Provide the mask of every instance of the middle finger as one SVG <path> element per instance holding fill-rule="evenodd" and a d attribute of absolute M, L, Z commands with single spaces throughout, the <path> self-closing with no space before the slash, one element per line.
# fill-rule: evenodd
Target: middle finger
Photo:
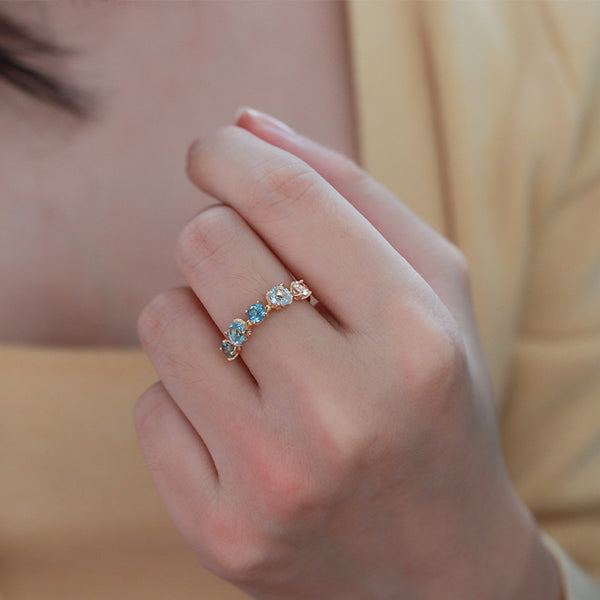
<path fill-rule="evenodd" d="M 411 310 L 415 299 L 433 293 L 422 279 L 371 223 L 315 171 L 298 158 L 269 144 L 239 127 L 225 127 L 191 147 L 188 162 L 188 172 L 193 182 L 206 192 L 233 207 L 257 232 L 273 250 L 290 271 L 309 282 L 316 296 L 345 328 L 354 331 L 370 331 L 383 325 L 381 311 L 365 309 L 380 306 L 391 299 L 396 307 Z"/>

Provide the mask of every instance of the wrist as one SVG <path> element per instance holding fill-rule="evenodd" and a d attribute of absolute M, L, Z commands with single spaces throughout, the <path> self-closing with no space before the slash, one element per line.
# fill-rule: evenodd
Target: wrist
<path fill-rule="evenodd" d="M 513 520 L 501 534 L 502 551 L 498 564 L 504 567 L 498 571 L 506 583 L 506 595 L 502 597 L 514 600 L 563 600 L 562 584 L 556 562 L 550 551 L 544 543 L 537 523 L 529 510 L 511 488 L 511 497 L 509 501 L 512 505 Z"/>
<path fill-rule="evenodd" d="M 461 540 L 443 553 L 447 557 L 439 561 L 438 577 L 427 585 L 426 597 L 437 598 L 450 595 L 465 600 L 564 600 L 560 575 L 554 557 L 542 540 L 542 535 L 530 511 L 518 497 L 508 479 L 498 486 L 502 491 L 488 489 L 488 501 L 479 503 L 481 510 L 479 514 L 467 513 L 460 527 L 463 533 L 456 538 Z"/>
<path fill-rule="evenodd" d="M 489 564 L 482 576 L 482 590 L 487 593 L 477 597 L 492 600 L 563 600 L 562 585 L 558 569 L 554 557 L 543 542 L 538 525 L 530 511 L 518 496 L 507 477 L 504 487 L 505 493 L 496 497 L 497 502 L 489 504 L 492 508 L 487 515 L 487 533 L 483 535 L 481 551 Z"/>

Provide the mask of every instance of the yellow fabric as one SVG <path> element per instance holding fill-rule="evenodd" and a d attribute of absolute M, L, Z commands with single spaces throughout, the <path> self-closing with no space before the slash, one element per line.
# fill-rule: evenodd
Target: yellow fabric
<path fill-rule="evenodd" d="M 0 404 L 0 535 L 0 592 L 9 600 L 80 600 L 136 600 L 202 598 L 237 600 L 247 596 L 203 570 L 167 517 L 138 450 L 133 424 L 133 407 L 136 399 L 157 377 L 146 356 L 139 350 L 95 350 L 0 347 L 0 379 L 3 383 Z"/>
<path fill-rule="evenodd" d="M 600 234 L 600 101 L 600 3 L 358 2 L 350 3 L 350 26 L 363 163 L 418 214 L 458 244 L 470 261 L 477 314 L 495 384 L 506 459 L 517 489 L 546 532 L 543 538 L 560 566 L 567 600 L 599 600 L 600 595 L 591 578 L 600 579 Z M 240 599 L 246 596 L 203 570 L 167 518 L 138 451 L 132 420 L 133 402 L 157 376 L 140 350 L 81 350 L 4 346 L 0 348 L 0 553 L 0 595 L 10 599 L 203 598 Z"/>
<path fill-rule="evenodd" d="M 495 385 L 506 459 L 518 491 L 545 530 L 544 540 L 561 566 L 567 600 L 599 600 L 600 592 L 576 565 L 576 561 L 600 581 L 600 2 L 556 2 L 357 2 L 353 4 L 354 49 L 364 165 L 411 208 L 457 244 L 469 259 L 478 319 Z"/>

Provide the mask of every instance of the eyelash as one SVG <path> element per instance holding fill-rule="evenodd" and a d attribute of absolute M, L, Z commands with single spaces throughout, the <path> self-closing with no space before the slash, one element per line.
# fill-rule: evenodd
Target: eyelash
<path fill-rule="evenodd" d="M 64 49 L 35 35 L 23 26 L 4 16 L 0 15 L 0 79 L 29 95 L 78 117 L 87 117 L 92 109 L 92 102 L 88 94 L 70 84 L 30 66 L 18 56 L 29 55 L 47 55 L 60 56 L 68 53 Z"/>

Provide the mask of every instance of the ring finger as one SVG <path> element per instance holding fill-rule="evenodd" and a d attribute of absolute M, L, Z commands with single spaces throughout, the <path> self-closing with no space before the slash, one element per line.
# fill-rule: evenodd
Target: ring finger
<path fill-rule="evenodd" d="M 282 282 L 287 287 L 295 278 L 261 239 L 233 208 L 225 205 L 212 205 L 189 222 L 180 235 L 177 246 L 176 259 L 180 270 L 220 330 L 225 331 L 234 318 L 248 320 L 246 309 L 258 302 L 266 306 L 266 292 Z M 245 362 L 261 389 L 267 389 L 270 383 L 277 383 L 278 389 L 287 380 L 298 381 L 296 371 L 308 369 L 308 363 L 325 349 L 339 343 L 340 333 L 308 302 L 294 302 L 281 311 L 271 311 L 263 321 L 251 328 L 252 337 L 243 343 L 240 359 Z M 215 353 L 220 340 L 215 340 Z"/>

